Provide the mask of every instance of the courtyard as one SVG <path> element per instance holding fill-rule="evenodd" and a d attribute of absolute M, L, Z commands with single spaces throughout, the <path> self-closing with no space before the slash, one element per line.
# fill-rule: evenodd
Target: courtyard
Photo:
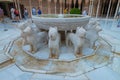
<path fill-rule="evenodd" d="M 120 57 L 120 35 L 119 37 L 120 32 L 120 28 L 118 27 L 117 26 L 117 20 L 115 19 L 110 19 L 94 18 L 89 19 L 92 20 L 96 20 L 100 23 L 102 30 L 99 34 L 105 41 L 106 44 L 108 45 L 104 47 L 110 47 L 110 51 L 104 51 L 100 50 L 101 53 L 87 58 L 81 58 L 80 61 L 76 61 L 78 62 L 77 68 L 76 66 L 76 62 L 70 62 L 67 67 L 68 67 L 68 70 L 61 69 L 63 68 L 53 68 L 53 71 L 55 70 L 56 71 L 57 70 L 58 72 L 49 72 L 49 68 L 50 70 L 56 63 L 57 62 L 53 62 L 49 61 L 50 62 L 43 61 L 43 62 L 30 56 L 20 49 L 19 51 L 18 49 L 19 47 L 15 45 L 15 51 L 17 52 L 14 52 L 14 45 L 12 42 L 16 43 L 17 44 L 22 44 L 20 43 L 14 42 L 20 37 L 21 33 L 20 26 L 21 25 L 28 22 L 26 21 L 21 20 L 19 23 L 12 23 L 11 20 L 8 19 L 6 23 L 0 23 L 0 79 L 5 80 L 48 80 L 120 80 L 120 61 L 119 63 Z M 75 72 L 71 70 L 74 68 L 76 67 Z M 109 56 L 110 58 L 110 54 L 112 56 L 111 59 L 108 59 Z M 61 66 L 64 68 L 61 63 L 60 66 Z M 60 69 L 61 72 L 59 72 L 59 69 Z M 48 63 L 47 65 L 45 64 Z M 64 65 L 66 64 L 65 62 Z M 46 70 L 48 71 L 43 71 Z"/>

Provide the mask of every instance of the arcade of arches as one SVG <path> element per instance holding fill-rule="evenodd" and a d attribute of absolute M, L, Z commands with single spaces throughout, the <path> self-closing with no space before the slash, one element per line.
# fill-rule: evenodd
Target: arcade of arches
<path fill-rule="evenodd" d="M 29 9 L 31 5 L 31 9 L 32 7 L 36 7 L 36 9 L 39 5 L 41 9 L 43 14 L 56 14 L 63 13 L 63 11 L 66 7 L 67 8 L 70 10 L 70 9 L 75 7 L 80 9 L 82 12 L 82 10 L 87 9 L 89 15 L 91 16 L 106 17 L 106 16 L 109 17 L 114 17 L 118 11 L 120 0 L 20 0 L 21 4 L 25 5 L 25 7 Z M 28 4 L 25 3 L 30 3 Z"/>
<path fill-rule="evenodd" d="M 36 8 L 40 7 L 42 11 L 43 14 L 59 14 L 64 12 L 62 11 L 66 8 L 68 8 L 69 12 L 71 8 L 79 8 L 82 12 L 85 8 L 87 10 L 89 15 L 95 17 L 107 17 L 111 18 L 116 16 L 117 12 L 120 11 L 119 6 L 120 0 L 14 0 L 10 0 L 13 1 L 14 4 L 15 2 L 16 1 L 16 4 L 19 4 L 17 3 L 18 1 L 21 6 L 22 5 L 26 8 L 27 8 L 29 12 L 31 12 L 29 11 L 33 8 L 31 7 L 36 7 Z M 22 10 L 21 11 L 22 13 Z"/>

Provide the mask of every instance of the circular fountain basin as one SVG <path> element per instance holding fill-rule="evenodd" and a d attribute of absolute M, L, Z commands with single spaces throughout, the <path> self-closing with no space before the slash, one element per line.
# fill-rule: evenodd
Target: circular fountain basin
<path fill-rule="evenodd" d="M 64 14 L 66 15 L 60 14 L 43 14 L 41 15 L 32 16 L 32 19 L 35 24 L 41 29 L 48 30 L 50 26 L 51 27 L 57 27 L 59 31 L 60 30 L 62 31 L 69 30 L 76 30 L 76 27 L 88 25 L 86 24 L 89 22 L 90 18 L 90 16 L 86 16 L 74 14 Z"/>

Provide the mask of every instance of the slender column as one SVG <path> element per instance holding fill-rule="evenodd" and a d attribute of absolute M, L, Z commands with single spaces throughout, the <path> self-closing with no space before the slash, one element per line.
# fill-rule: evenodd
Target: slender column
<path fill-rule="evenodd" d="M 69 0 L 66 0 L 67 7 L 69 8 Z"/>
<path fill-rule="evenodd" d="M 111 0 L 110 1 L 108 9 L 106 18 L 108 18 L 109 13 L 111 4 Z"/>
<path fill-rule="evenodd" d="M 100 4 L 100 0 L 99 1 L 97 7 L 96 17 L 97 19 L 98 15 Z"/>
<path fill-rule="evenodd" d="M 9 17 L 10 17 L 10 13 L 8 4 L 6 3 L 5 2 L 6 9 Z"/>
<path fill-rule="evenodd" d="M 91 0 L 90 0 L 89 9 L 88 13 L 90 16 L 91 11 L 90 13 L 91 7 Z"/>
<path fill-rule="evenodd" d="M 68 7 L 69 3 L 69 0 L 66 0 L 66 7 L 68 10 L 67 14 L 68 13 L 69 15 L 69 5 Z"/>
<path fill-rule="evenodd" d="M 68 4 L 69 4 L 68 0 L 66 0 L 66 6 L 68 9 Z"/>
<path fill-rule="evenodd" d="M 85 7 L 87 7 L 89 2 L 89 0 L 85 0 Z"/>
<path fill-rule="evenodd" d="M 15 4 L 15 8 L 17 9 L 17 4 L 16 0 L 14 0 Z"/>
<path fill-rule="evenodd" d="M 60 14 L 62 14 L 62 0 L 59 0 L 60 6 Z"/>
<path fill-rule="evenodd" d="M 51 5 L 50 7 L 51 0 L 48 0 L 48 14 L 51 14 Z"/>
<path fill-rule="evenodd" d="M 43 9 L 42 4 L 42 0 L 40 2 L 41 8 L 41 12 Z"/>
<path fill-rule="evenodd" d="M 63 9 L 62 12 L 65 8 L 65 0 L 63 0 L 62 5 Z"/>
<path fill-rule="evenodd" d="M 57 0 L 54 0 L 55 6 L 55 15 L 57 13 L 56 10 L 56 6 Z"/>
<path fill-rule="evenodd" d="M 42 12 L 42 0 L 38 0 L 39 2 L 39 6 Z"/>
<path fill-rule="evenodd" d="M 74 0 L 74 9 L 75 7 L 76 0 Z"/>
<path fill-rule="evenodd" d="M 19 0 L 17 0 L 18 6 L 19 13 L 20 15 L 20 19 L 22 19 L 21 11 L 20 7 L 20 3 Z"/>
<path fill-rule="evenodd" d="M 72 0 L 69 0 L 69 12 L 70 12 Z"/>
<path fill-rule="evenodd" d="M 93 0 L 90 0 L 89 11 L 89 15 L 92 16 L 93 4 Z"/>
<path fill-rule="evenodd" d="M 41 10 L 43 10 L 42 1 L 42 0 L 41 1 Z"/>
<path fill-rule="evenodd" d="M 29 0 L 29 3 L 30 11 L 31 21 L 32 19 L 32 11 L 31 0 Z"/>
<path fill-rule="evenodd" d="M 38 5 L 40 8 L 40 0 L 38 0 Z"/>
<path fill-rule="evenodd" d="M 91 15 L 92 17 L 93 9 L 93 0 L 92 0 L 92 4 L 91 11 Z"/>
<path fill-rule="evenodd" d="M 116 9 L 115 13 L 114 18 L 116 18 L 119 7 L 120 3 L 120 0 L 118 0 L 117 8 Z"/>
<path fill-rule="evenodd" d="M 79 8 L 80 10 L 81 8 L 81 4 L 82 0 L 78 0 Z"/>
<path fill-rule="evenodd" d="M 102 7 L 101 12 L 101 16 L 105 15 L 103 14 L 105 6 L 105 0 L 103 0 L 102 3 L 103 4 Z"/>

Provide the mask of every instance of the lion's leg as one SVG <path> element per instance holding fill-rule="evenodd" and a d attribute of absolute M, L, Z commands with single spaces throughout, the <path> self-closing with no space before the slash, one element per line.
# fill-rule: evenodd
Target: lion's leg
<path fill-rule="evenodd" d="M 77 58 L 78 56 L 78 52 L 79 54 L 78 47 L 74 47 L 74 53 Z"/>
<path fill-rule="evenodd" d="M 59 57 L 59 48 L 56 48 L 55 58 L 58 59 Z"/>
<path fill-rule="evenodd" d="M 78 55 L 79 57 L 82 56 L 82 47 L 79 47 L 79 51 Z"/>
<path fill-rule="evenodd" d="M 68 37 L 67 35 L 66 38 L 66 45 L 68 48 L 68 41 L 69 43 Z"/>
<path fill-rule="evenodd" d="M 37 48 L 35 44 L 34 44 L 32 49 L 32 53 L 38 52 L 37 51 L 38 49 Z"/>
<path fill-rule="evenodd" d="M 75 53 L 76 57 L 81 57 L 82 55 L 82 47 L 78 47 L 75 49 Z"/>
<path fill-rule="evenodd" d="M 53 56 L 53 52 L 52 54 L 53 50 L 51 47 L 50 50 L 49 58 L 52 58 Z"/>
<path fill-rule="evenodd" d="M 33 50 L 33 45 L 30 44 L 30 51 L 28 52 L 32 52 Z"/>

